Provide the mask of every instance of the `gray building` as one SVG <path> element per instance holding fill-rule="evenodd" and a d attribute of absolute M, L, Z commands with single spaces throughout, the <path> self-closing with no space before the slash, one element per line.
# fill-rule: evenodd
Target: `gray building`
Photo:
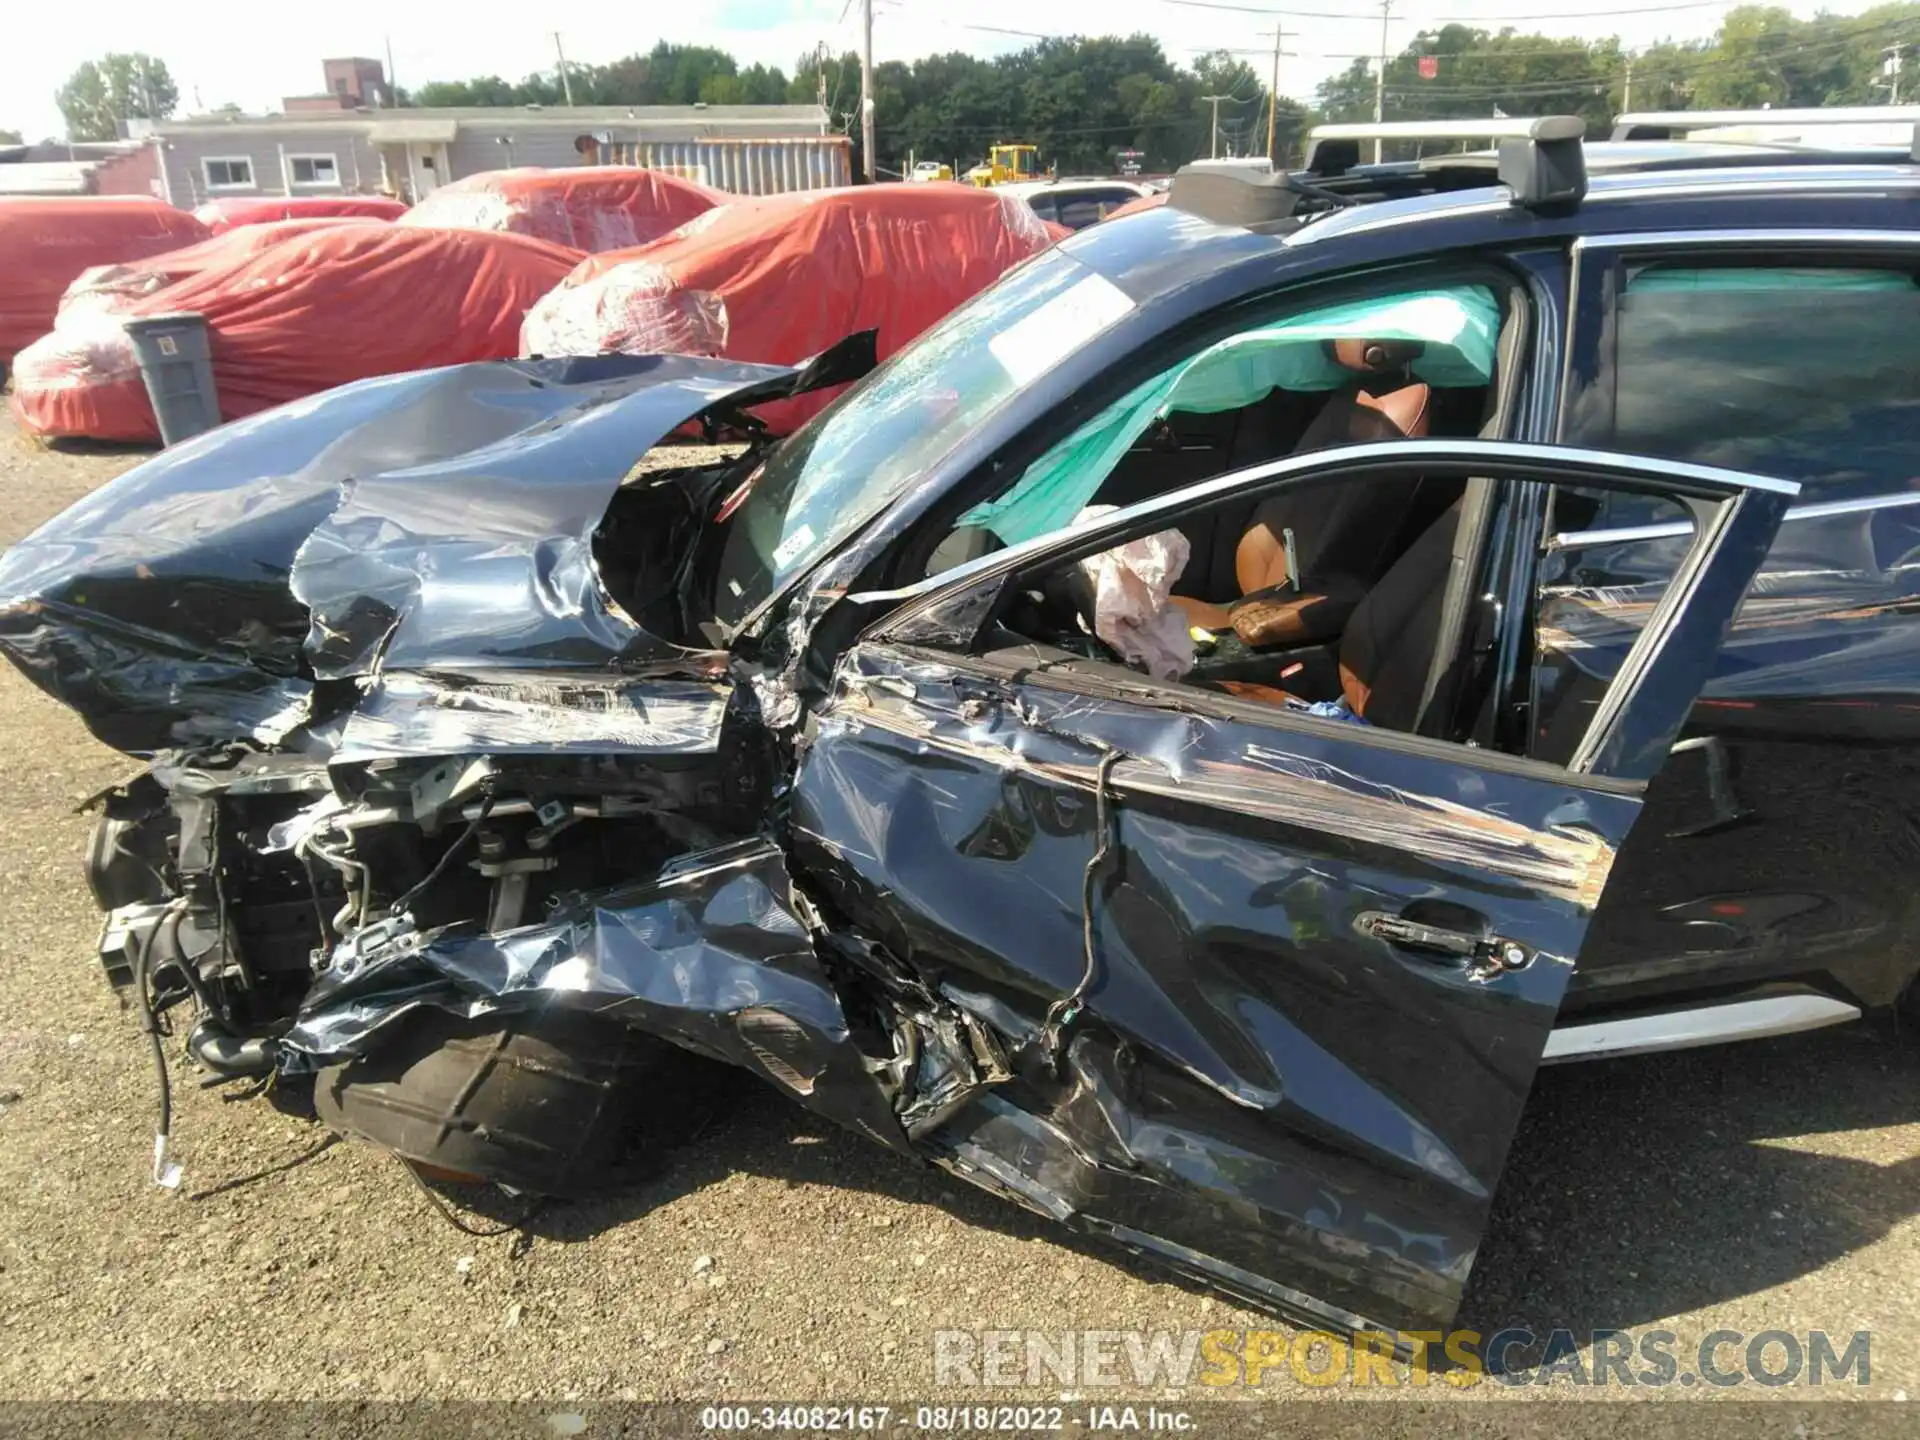
<path fill-rule="evenodd" d="M 826 110 L 816 105 L 339 109 L 260 116 L 220 115 L 161 121 L 131 121 L 128 133 L 157 147 L 160 192 L 174 205 L 190 208 L 209 199 L 265 195 L 390 194 L 415 202 L 441 184 L 480 172 L 525 165 L 555 167 L 598 163 L 601 157 L 642 147 L 673 145 L 681 152 L 762 147 L 799 161 L 770 168 L 802 179 L 779 188 L 814 188 L 818 184 L 845 183 L 845 138 L 830 136 Z"/>

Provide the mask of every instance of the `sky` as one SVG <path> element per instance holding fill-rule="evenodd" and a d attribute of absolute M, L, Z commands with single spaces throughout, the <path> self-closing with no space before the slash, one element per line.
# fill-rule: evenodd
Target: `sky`
<path fill-rule="evenodd" d="M 8 19 L 0 52 L 0 125 L 36 139 L 63 132 L 53 93 L 78 64 L 107 50 L 144 50 L 165 60 L 180 89 L 182 115 L 234 102 L 250 113 L 277 109 L 280 96 L 320 90 L 322 57 L 392 54 L 394 79 L 404 86 L 495 72 L 513 79 L 554 64 L 553 18 L 562 11 L 514 0 L 330 0 L 309 7 L 261 7 L 256 0 L 88 0 L 83 21 L 61 6 L 22 3 Z M 1031 44 L 1031 34 L 1153 34 L 1176 61 L 1216 47 L 1243 51 L 1264 77 L 1270 68 L 1274 13 L 1255 0 L 875 0 L 875 62 L 956 50 L 987 57 Z M 763 62 L 792 72 L 796 58 L 824 41 L 833 53 L 859 48 L 859 0 L 648 0 L 640 5 L 602 7 L 558 21 L 569 61 L 604 62 L 668 41 L 722 46 L 745 63 Z M 1659 7 L 1650 0 L 1590 0 L 1393 0 L 1388 41 L 1396 53 L 1419 29 L 1453 21 L 1568 36 L 1618 35 L 1627 46 L 1710 35 L 1734 0 L 1685 0 Z M 1318 82 L 1380 46 L 1378 0 L 1300 0 L 1303 13 L 1287 13 L 1280 90 L 1304 100 Z M 1795 14 L 1811 15 L 1816 3 L 1792 3 Z M 1840 13 L 1857 13 L 1863 2 L 1837 6 Z"/>

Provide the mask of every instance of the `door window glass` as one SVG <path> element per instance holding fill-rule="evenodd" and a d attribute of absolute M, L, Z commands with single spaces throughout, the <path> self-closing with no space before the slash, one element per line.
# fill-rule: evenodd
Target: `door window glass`
<path fill-rule="evenodd" d="M 1920 478 L 1920 288 L 1910 267 L 1731 265 L 1630 263 L 1613 317 L 1612 360 L 1603 362 L 1598 403 L 1577 405 L 1568 437 L 1574 442 L 1800 480 L 1805 503 L 1911 488 Z M 1643 523 L 1645 505 L 1634 497 L 1613 496 L 1601 523 Z"/>
<path fill-rule="evenodd" d="M 1694 541 L 1692 519 L 1684 507 L 1672 499 L 1642 495 L 1630 497 L 1649 524 L 1668 532 L 1655 536 L 1592 529 L 1593 520 L 1618 493 L 1561 485 L 1554 490 L 1547 537 L 1539 559 L 1534 597 L 1529 755 L 1555 763 L 1566 763 L 1589 727 L 1601 700 Z"/>

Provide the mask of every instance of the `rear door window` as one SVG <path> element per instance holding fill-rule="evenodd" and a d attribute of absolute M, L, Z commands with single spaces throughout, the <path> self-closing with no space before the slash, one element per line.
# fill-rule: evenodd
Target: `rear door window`
<path fill-rule="evenodd" d="M 1797 628 L 1850 605 L 1877 604 L 1906 585 L 1920 507 L 1892 507 L 1855 514 L 1845 502 L 1920 490 L 1920 261 L 1792 254 L 1713 256 L 1692 249 L 1667 257 L 1598 255 L 1582 271 L 1581 286 L 1605 303 L 1583 314 L 1563 432 L 1566 443 L 1652 455 L 1801 481 L 1800 512 L 1782 527 L 1722 658 L 1736 657 L 1748 643 L 1827 646 L 1832 640 Z M 1529 753 L 1548 760 L 1563 752 L 1686 549 L 1688 528 L 1675 506 L 1648 496 L 1561 486 L 1553 493 L 1537 582 Z"/>
<path fill-rule="evenodd" d="M 1592 381 L 1569 409 L 1568 441 L 1801 480 L 1803 504 L 1911 488 L 1920 476 L 1920 291 L 1912 265 L 1718 263 L 1693 255 L 1677 260 L 1625 260 L 1613 274 L 1616 300 L 1601 330 Z M 1626 519 L 1615 502 L 1604 522 Z"/>

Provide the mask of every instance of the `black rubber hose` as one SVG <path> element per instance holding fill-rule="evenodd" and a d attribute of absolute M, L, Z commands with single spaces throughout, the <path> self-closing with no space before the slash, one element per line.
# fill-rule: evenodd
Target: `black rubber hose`
<path fill-rule="evenodd" d="M 390 905 L 389 914 L 396 917 L 402 915 L 410 903 L 429 888 L 445 871 L 455 858 L 476 835 L 491 811 L 492 799 L 490 795 L 483 799 L 479 813 L 443 853 L 423 878 Z"/>
<path fill-rule="evenodd" d="M 223 1078 L 241 1078 L 261 1076 L 271 1073 L 277 1065 L 278 1041 L 270 1037 L 240 1037 L 209 1016 L 196 1024 L 188 1034 L 186 1047 L 198 1063 Z"/>
<path fill-rule="evenodd" d="M 142 1027 L 149 1039 L 158 1085 L 157 1138 L 163 1142 L 170 1137 L 171 1107 L 170 1083 L 161 1034 L 148 992 L 149 968 L 153 946 L 166 917 L 164 916 L 149 929 L 136 953 L 133 980 L 136 1004 Z"/>
<path fill-rule="evenodd" d="M 1115 836 L 1110 817 L 1110 787 L 1112 771 L 1120 758 L 1120 751 L 1108 750 L 1102 754 L 1095 768 L 1096 848 L 1083 871 L 1083 974 L 1072 992 L 1049 1007 L 1041 1031 L 1049 1063 L 1057 1073 L 1067 1033 L 1084 1011 L 1086 998 L 1099 975 L 1094 908 L 1097 879 L 1114 846 Z"/>
<path fill-rule="evenodd" d="M 155 932 L 164 931 L 168 940 L 167 949 L 174 957 L 173 965 L 179 972 L 199 1011 L 204 1014 L 213 1014 L 214 1010 L 194 963 L 183 951 L 179 942 L 179 930 L 186 913 L 183 908 L 175 906 L 164 915 Z"/>

